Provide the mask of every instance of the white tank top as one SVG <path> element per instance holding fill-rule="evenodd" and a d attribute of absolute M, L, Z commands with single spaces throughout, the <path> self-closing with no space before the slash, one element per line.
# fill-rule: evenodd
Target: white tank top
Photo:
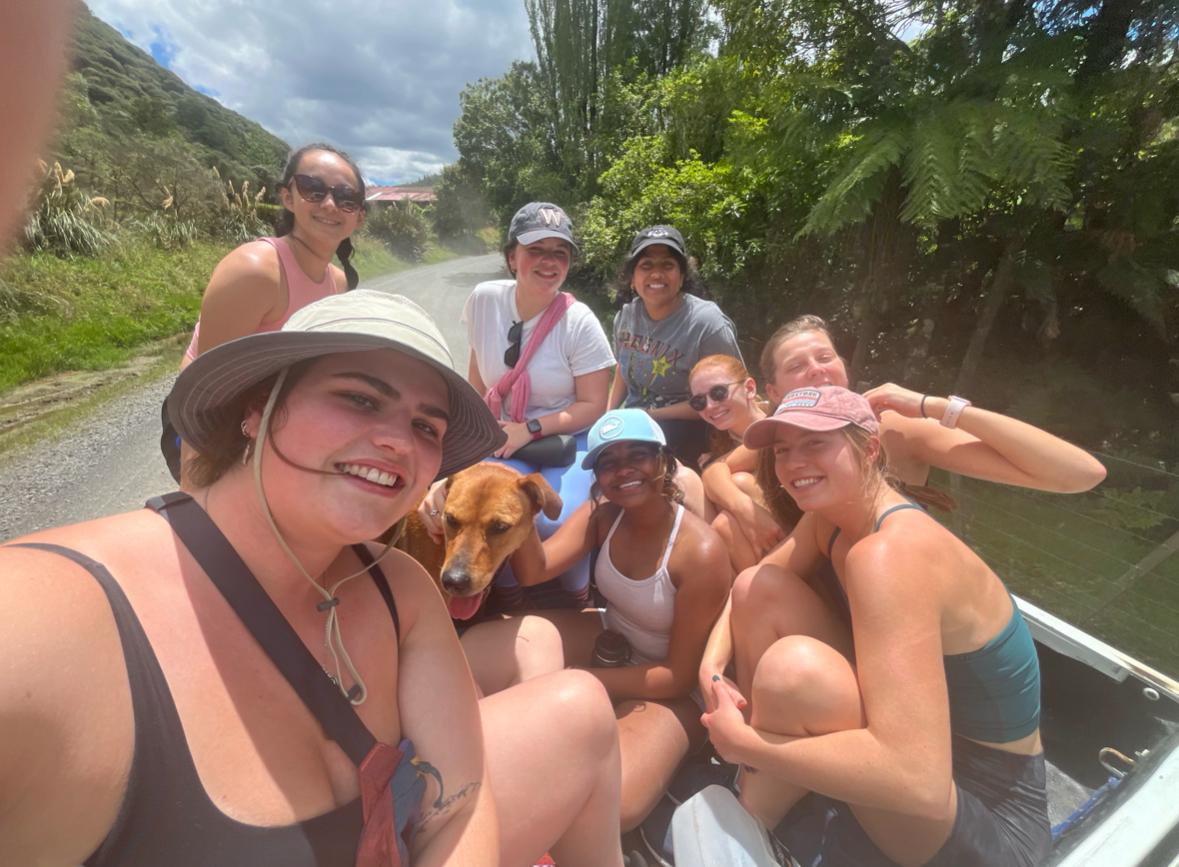
<path fill-rule="evenodd" d="M 676 503 L 676 511 L 672 529 L 656 572 L 647 578 L 632 579 L 620 573 L 613 564 L 610 553 L 612 539 L 624 513 L 619 514 L 610 530 L 596 562 L 595 577 L 598 588 L 607 601 L 604 619 L 606 628 L 619 632 L 627 638 L 632 648 L 632 663 L 657 663 L 666 659 L 674 615 L 676 589 L 671 580 L 667 565 L 677 537 L 685 507 Z"/>

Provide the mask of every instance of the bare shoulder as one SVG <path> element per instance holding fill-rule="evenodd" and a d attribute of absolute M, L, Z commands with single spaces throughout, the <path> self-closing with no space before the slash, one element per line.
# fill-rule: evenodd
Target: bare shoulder
<path fill-rule="evenodd" d="M 403 636 L 408 635 L 418 621 L 423 609 L 443 606 L 442 598 L 434 581 L 422 566 L 407 553 L 395 548 L 385 553 L 385 546 L 372 542 L 365 544 L 374 559 L 379 557 L 378 566 L 393 594 L 396 603 Z"/>
<path fill-rule="evenodd" d="M 731 579 L 728 553 L 721 536 L 705 521 L 684 507 L 680 530 L 669 564 L 673 571 L 686 576 L 691 575 L 720 579 Z"/>
<path fill-rule="evenodd" d="M 270 245 L 260 241 L 253 241 L 237 247 L 223 258 L 214 269 L 207 288 L 202 306 L 203 314 L 210 305 L 222 305 L 229 301 L 251 301 L 255 304 L 262 302 L 268 307 L 277 297 L 281 281 L 281 270 L 277 253 Z"/>
<path fill-rule="evenodd" d="M 343 269 L 333 263 L 329 263 L 329 267 L 333 276 L 334 283 L 340 291 L 344 291 L 347 287 L 347 278 Z"/>
<path fill-rule="evenodd" d="M 6 663 L 0 667 L 0 863 L 78 863 L 91 853 L 114 821 L 133 749 L 134 731 L 129 687 L 118 628 L 104 588 L 85 567 L 56 553 L 11 544 L 0 547 L 0 571 L 4 601 L 0 615 L 0 651 Z M 41 542 L 97 552 L 85 543 L 92 534 L 107 532 L 93 522 L 20 539 L 16 543 Z M 20 792 L 20 798 L 6 799 L 4 792 Z M 37 858 L 19 857 L 36 852 Z"/>
<path fill-rule="evenodd" d="M 897 599 L 897 594 L 914 594 L 924 597 L 936 596 L 940 591 L 945 573 L 955 561 L 952 549 L 953 537 L 932 518 L 919 511 L 905 511 L 890 517 L 881 530 L 864 537 L 851 546 L 844 561 L 845 581 L 849 596 L 880 600 Z"/>

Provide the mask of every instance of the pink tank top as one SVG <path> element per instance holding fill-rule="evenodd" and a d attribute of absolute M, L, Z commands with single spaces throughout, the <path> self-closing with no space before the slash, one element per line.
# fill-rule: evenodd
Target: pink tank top
<path fill-rule="evenodd" d="M 278 256 L 280 267 L 287 289 L 288 305 L 282 316 L 277 320 L 260 324 L 253 333 L 261 333 L 279 330 L 294 312 L 319 299 L 338 293 L 332 268 L 326 267 L 323 278 L 319 283 L 310 279 L 299 266 L 289 242 L 286 236 L 280 238 L 266 237 L 257 239 L 274 247 Z M 198 351 L 200 325 L 199 318 L 184 357 L 191 361 L 195 359 Z"/>

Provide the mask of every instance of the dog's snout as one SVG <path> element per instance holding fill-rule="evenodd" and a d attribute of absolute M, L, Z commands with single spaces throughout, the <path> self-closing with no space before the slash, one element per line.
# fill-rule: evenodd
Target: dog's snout
<path fill-rule="evenodd" d="M 459 596 L 467 594 L 471 587 L 471 574 L 463 567 L 451 567 L 444 570 L 441 576 L 441 582 L 444 589 L 450 594 Z"/>

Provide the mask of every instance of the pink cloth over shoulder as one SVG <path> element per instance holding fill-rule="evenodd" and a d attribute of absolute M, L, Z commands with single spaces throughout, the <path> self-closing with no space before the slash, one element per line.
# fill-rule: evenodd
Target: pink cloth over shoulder
<path fill-rule="evenodd" d="M 296 311 L 317 300 L 339 292 L 331 266 L 326 268 L 322 280 L 315 282 L 303 272 L 296 259 L 287 236 L 276 238 L 271 236 L 256 239 L 274 248 L 278 256 L 280 267 L 287 288 L 288 304 L 282 316 L 273 322 L 261 323 L 252 333 L 262 333 L 279 330 Z M 190 361 L 195 359 L 198 351 L 200 323 L 198 319 L 185 356 Z"/>
<path fill-rule="evenodd" d="M 505 397 L 509 399 L 508 410 L 510 419 L 515 422 L 524 422 L 531 389 L 531 384 L 527 369 L 528 362 L 542 344 L 545 338 L 576 301 L 570 293 L 560 292 L 544 311 L 514 367 L 506 372 L 497 383 L 488 390 L 483 398 L 496 418 L 500 420 Z"/>

